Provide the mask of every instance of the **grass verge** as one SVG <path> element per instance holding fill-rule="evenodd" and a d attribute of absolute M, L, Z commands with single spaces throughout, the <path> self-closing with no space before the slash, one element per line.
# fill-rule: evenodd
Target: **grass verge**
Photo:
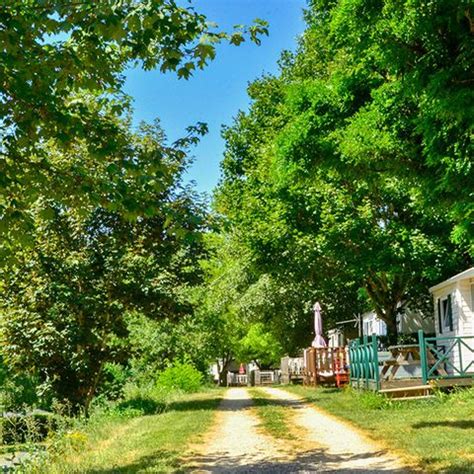
<path fill-rule="evenodd" d="M 388 447 L 405 454 L 417 463 L 424 472 L 465 473 L 474 473 L 474 389 L 457 391 L 449 396 L 440 394 L 437 398 L 430 400 L 391 402 L 378 394 L 359 392 L 350 389 L 342 390 L 320 388 L 316 389 L 296 386 L 286 388 L 332 414 L 349 421 L 357 427 L 362 429 L 372 438 L 382 442 Z"/>
<path fill-rule="evenodd" d="M 270 398 L 264 391 L 257 389 L 249 389 L 249 392 L 255 405 L 255 410 L 263 428 L 265 430 L 272 436 L 278 439 L 294 440 L 296 437 L 292 431 L 292 424 L 289 418 L 289 412 L 288 408 L 277 400 Z"/>
<path fill-rule="evenodd" d="M 211 390 L 201 393 L 180 396 L 168 404 L 166 411 L 159 414 L 133 417 L 107 416 L 91 420 L 82 431 L 71 431 L 60 438 L 50 450 L 57 455 L 45 459 L 27 472 L 55 474 L 85 473 L 157 473 L 182 472 L 181 459 L 188 445 L 199 440 L 200 435 L 204 433 L 213 421 L 214 413 L 222 396 L 222 390 Z"/>

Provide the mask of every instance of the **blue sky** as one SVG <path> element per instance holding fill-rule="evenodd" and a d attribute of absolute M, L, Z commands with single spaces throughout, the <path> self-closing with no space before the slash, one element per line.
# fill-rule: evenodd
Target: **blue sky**
<path fill-rule="evenodd" d="M 130 70 L 127 74 L 126 91 L 134 98 L 135 122 L 143 120 L 151 121 L 158 116 L 170 140 L 183 136 L 186 127 L 199 121 L 208 123 L 209 133 L 194 150 L 194 161 L 190 168 L 186 178 L 195 182 L 197 190 L 210 193 L 219 180 L 219 165 L 224 149 L 224 142 L 220 136 L 221 124 L 229 124 L 239 109 L 244 110 L 248 108 L 249 101 L 246 90 L 248 83 L 264 73 L 277 73 L 277 61 L 282 50 L 295 48 L 297 36 L 304 31 L 302 10 L 305 5 L 305 0 L 198 0 L 193 3 L 197 10 L 205 14 L 209 20 L 218 23 L 221 29 L 230 30 L 234 24 L 250 24 L 255 17 L 267 20 L 270 25 L 270 37 L 264 37 L 260 46 L 247 42 L 243 43 L 238 47 L 227 45 L 219 46 L 216 59 L 204 70 L 195 72 L 194 76 L 187 81 L 178 79 L 172 74 L 162 74 L 157 71 Z"/>

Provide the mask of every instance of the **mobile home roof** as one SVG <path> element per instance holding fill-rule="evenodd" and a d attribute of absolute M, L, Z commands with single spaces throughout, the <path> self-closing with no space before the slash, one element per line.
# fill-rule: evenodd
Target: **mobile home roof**
<path fill-rule="evenodd" d="M 434 286 L 429 289 L 430 292 L 433 292 L 457 281 L 465 278 L 469 278 L 474 277 L 474 267 L 471 268 L 466 270 Z"/>

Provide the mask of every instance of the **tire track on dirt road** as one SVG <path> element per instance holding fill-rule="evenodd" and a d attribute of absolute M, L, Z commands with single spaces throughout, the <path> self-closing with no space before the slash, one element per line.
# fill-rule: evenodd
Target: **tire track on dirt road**
<path fill-rule="evenodd" d="M 296 396 L 281 390 L 270 388 L 262 389 L 266 394 L 284 404 L 288 407 L 290 417 L 300 428 L 301 443 L 297 443 L 273 438 L 263 431 L 248 391 L 244 388 L 230 388 L 221 402 L 214 427 L 207 435 L 204 443 L 195 447 L 192 455 L 188 457 L 187 468 L 195 474 L 202 473 L 228 474 L 233 473 L 309 473 L 323 472 L 400 474 L 410 472 L 392 455 L 385 452 L 369 441 L 348 425 L 315 409 Z"/>

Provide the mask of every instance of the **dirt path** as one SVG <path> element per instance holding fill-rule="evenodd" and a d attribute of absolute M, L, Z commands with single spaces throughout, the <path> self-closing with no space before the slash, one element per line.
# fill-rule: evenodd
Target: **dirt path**
<path fill-rule="evenodd" d="M 297 396 L 286 391 L 274 388 L 265 388 L 265 393 L 285 403 L 292 412 L 292 416 L 295 423 L 304 430 L 306 440 L 320 445 L 319 449 L 309 454 L 314 458 L 320 457 L 320 469 L 324 471 L 349 472 L 392 473 L 408 472 L 401 462 L 392 454 L 386 452 L 351 426 L 309 405 Z"/>
<path fill-rule="evenodd" d="M 273 472 L 272 467 L 276 463 L 283 464 L 290 458 L 284 444 L 263 433 L 258 429 L 259 421 L 251 408 L 252 402 L 246 389 L 242 388 L 230 388 L 220 406 L 215 428 L 210 434 L 208 442 L 203 446 L 197 449 L 198 455 L 193 458 L 194 473 L 210 472 L 215 473 Z"/>
<path fill-rule="evenodd" d="M 279 389 L 267 388 L 265 392 L 280 403 L 284 403 L 291 411 L 289 415 L 297 426 L 301 442 L 300 446 L 273 438 L 262 432 L 259 421 L 252 408 L 252 402 L 246 388 L 230 388 L 221 404 L 214 430 L 208 436 L 207 442 L 197 448 L 189 467 L 193 473 L 301 473 L 324 472 L 359 473 L 403 473 L 408 472 L 395 458 L 382 451 L 351 427 L 311 407 L 296 396 Z"/>

